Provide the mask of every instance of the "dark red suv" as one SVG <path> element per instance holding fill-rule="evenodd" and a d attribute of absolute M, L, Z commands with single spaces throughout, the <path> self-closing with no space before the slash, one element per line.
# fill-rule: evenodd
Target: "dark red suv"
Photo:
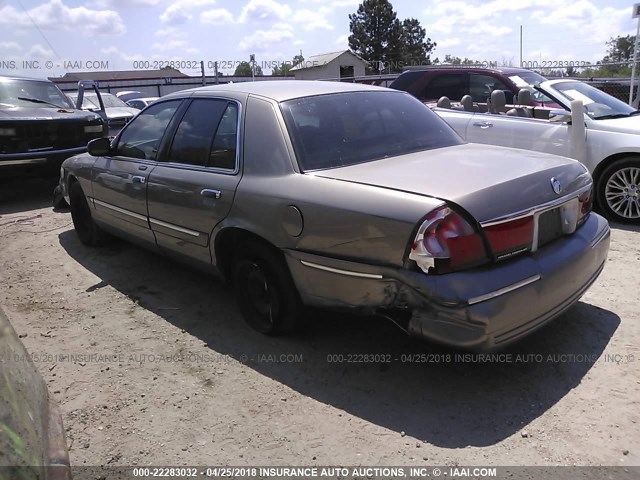
<path fill-rule="evenodd" d="M 434 102 L 445 95 L 452 101 L 460 101 L 464 95 L 470 95 L 475 102 L 486 102 L 492 91 L 497 89 L 505 91 L 506 103 L 514 103 L 514 95 L 517 96 L 519 90 L 524 88 L 531 90 L 531 105 L 537 106 L 551 103 L 552 101 L 534 89 L 533 85 L 548 80 L 536 72 L 520 68 L 508 67 L 489 68 L 458 66 L 427 66 L 405 71 L 390 84 L 390 88 L 408 92 L 424 102 Z"/>

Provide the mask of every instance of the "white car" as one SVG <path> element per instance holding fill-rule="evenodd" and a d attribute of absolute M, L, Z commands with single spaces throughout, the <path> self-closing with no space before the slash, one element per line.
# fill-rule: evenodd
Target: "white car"
<path fill-rule="evenodd" d="M 505 106 L 498 90 L 494 91 L 489 104 L 475 104 L 464 98 L 459 105 L 452 105 L 443 97 L 434 110 L 451 125 L 462 138 L 469 142 L 505 146 L 555 154 L 577 159 L 587 167 L 594 178 L 596 202 L 602 212 L 611 220 L 626 223 L 640 224 L 640 112 L 621 101 L 583 82 L 569 79 L 544 81 L 534 88 L 556 102 L 557 108 L 527 106 L 524 98 L 521 105 Z"/>

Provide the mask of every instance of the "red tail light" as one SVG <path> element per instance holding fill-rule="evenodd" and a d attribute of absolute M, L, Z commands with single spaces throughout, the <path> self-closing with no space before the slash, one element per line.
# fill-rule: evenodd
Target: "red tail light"
<path fill-rule="evenodd" d="M 589 190 L 580 195 L 578 199 L 579 203 L 579 212 L 578 216 L 577 227 L 581 226 L 585 222 L 589 215 L 592 209 L 593 205 L 593 190 L 591 187 Z"/>
<path fill-rule="evenodd" d="M 420 268 L 426 273 L 443 273 L 467 267 L 475 266 L 488 261 L 482 238 L 467 221 L 448 207 L 443 206 L 429 213 L 420 227 L 412 245 L 409 258 L 415 261 Z"/>
<path fill-rule="evenodd" d="M 531 248 L 533 239 L 534 223 L 533 215 L 527 217 L 513 220 L 485 227 L 483 229 L 493 253 L 497 259 L 505 258 L 508 256 L 525 251 Z"/>

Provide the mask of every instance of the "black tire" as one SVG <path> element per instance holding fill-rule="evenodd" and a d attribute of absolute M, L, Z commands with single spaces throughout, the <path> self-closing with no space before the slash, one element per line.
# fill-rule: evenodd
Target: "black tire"
<path fill-rule="evenodd" d="M 598 177 L 596 197 L 599 209 L 609 220 L 629 224 L 640 224 L 640 159 L 627 157 L 617 160 L 606 167 Z"/>
<path fill-rule="evenodd" d="M 65 209 L 69 208 L 69 206 L 64 197 L 61 190 L 60 186 L 59 185 L 54 188 L 53 195 L 53 205 L 54 209 Z"/>
<path fill-rule="evenodd" d="M 70 199 L 70 209 L 73 222 L 78 237 L 83 244 L 90 246 L 98 246 L 106 244 L 111 239 L 110 235 L 99 227 L 94 221 L 92 217 L 89 205 L 79 182 L 75 182 L 71 184 L 69 193 Z"/>
<path fill-rule="evenodd" d="M 303 306 L 285 262 L 281 255 L 268 246 L 255 241 L 247 241 L 239 245 L 235 252 L 232 267 L 232 278 L 236 299 L 241 312 L 246 322 L 254 329 L 264 334 L 273 335 L 295 331 L 302 325 Z"/>

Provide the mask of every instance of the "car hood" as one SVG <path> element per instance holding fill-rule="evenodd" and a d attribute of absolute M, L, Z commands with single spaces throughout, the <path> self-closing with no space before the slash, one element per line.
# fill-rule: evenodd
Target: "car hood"
<path fill-rule="evenodd" d="M 573 159 L 529 151 L 487 145 L 465 144 L 421 152 L 345 167 L 314 172 L 316 176 L 364 184 L 433 197 L 457 204 L 473 215 L 480 222 L 517 212 L 557 199 L 591 183 L 591 178 L 584 166 Z M 561 182 L 562 190 L 559 195 L 554 192 L 551 182 L 552 176 Z"/>
<path fill-rule="evenodd" d="M 0 109 L 0 120 L 42 120 L 63 119 L 86 120 L 88 121 L 95 120 L 100 117 L 93 113 L 85 111 L 72 109 L 41 108 L 35 107 L 13 107 L 11 108 L 4 108 Z"/>
<path fill-rule="evenodd" d="M 600 130 L 621 133 L 640 134 L 640 115 L 636 115 L 634 116 L 613 119 L 593 120 L 590 128 Z"/>
<path fill-rule="evenodd" d="M 114 118 L 129 118 L 134 116 L 141 111 L 135 108 L 127 107 L 108 107 L 105 109 L 107 117 L 111 119 Z"/>

